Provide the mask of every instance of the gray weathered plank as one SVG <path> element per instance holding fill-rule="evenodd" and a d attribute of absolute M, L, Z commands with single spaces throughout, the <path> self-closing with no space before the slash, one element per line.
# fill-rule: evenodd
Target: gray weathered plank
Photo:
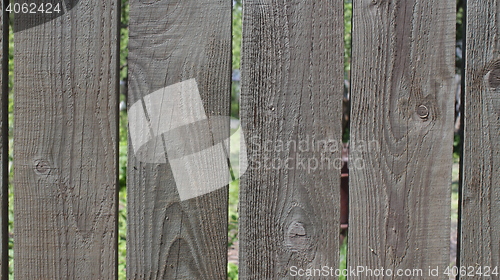
<path fill-rule="evenodd" d="M 15 87 L 15 126 L 14 139 L 15 177 L 15 279 L 117 279 L 117 146 L 118 34 L 119 8 L 118 1 L 89 0 L 80 2 L 70 12 L 68 7 L 61 7 L 65 13 L 48 21 L 40 14 L 16 14 L 15 19 Z M 60 1 L 67 6 L 67 1 Z"/>
<path fill-rule="evenodd" d="M 500 169 L 500 42 L 498 38 L 500 34 L 500 1 L 469 0 L 467 4 L 466 43 L 466 61 L 464 103 L 464 141 L 463 146 L 462 169 L 461 239 L 459 257 L 461 266 L 483 266 L 498 267 L 500 263 Z"/>
<path fill-rule="evenodd" d="M 2 12 L 0 12 L 0 74 L 0 133 L 0 279 L 8 279 L 8 194 L 8 166 L 9 162 L 8 149 L 8 72 L 8 48 L 9 20 L 8 13 L 2 8 Z M 8 1 L 2 1 L 1 4 L 3 8 L 7 5 Z"/>
<path fill-rule="evenodd" d="M 210 193 L 181 201 L 178 189 L 180 182 L 175 180 L 171 159 L 166 155 L 160 155 L 167 163 L 152 161 L 135 154 L 132 132 L 142 127 L 129 113 L 130 142 L 127 182 L 128 194 L 127 279 L 227 279 L 227 186 Z M 145 104 L 146 96 L 165 87 L 195 78 L 206 117 L 229 116 L 231 59 L 231 1 L 214 0 L 150 1 L 131 0 L 130 5 L 129 67 L 129 109 L 143 103 L 147 121 L 142 125 L 151 127 L 151 131 L 145 129 L 145 135 L 153 131 L 153 118 L 164 124 L 170 116 L 157 115 L 150 109 L 156 104 Z M 174 109 L 187 115 L 175 115 L 172 121 L 179 121 L 196 111 L 195 99 L 181 101 Z M 174 145 L 174 151 L 190 155 L 181 149 L 193 144 L 201 150 L 198 141 L 214 139 L 210 137 L 194 137 L 187 139 L 176 137 L 169 139 L 182 144 L 180 148 Z M 155 139 L 162 142 L 150 141 L 152 151 L 172 148 L 166 139 L 174 135 L 169 131 Z M 182 176 L 185 182 L 211 168 L 214 163 L 208 158 L 201 157 L 205 170 L 194 170 Z M 228 117 L 224 125 L 217 128 L 221 138 L 229 136 Z M 196 126 L 185 125 L 187 132 L 196 134 Z M 228 178 L 216 178 L 218 175 L 208 174 L 206 181 Z M 189 194 L 189 189 L 184 192 Z"/>
<path fill-rule="evenodd" d="M 397 269 L 422 269 L 428 278 L 428 266 L 440 268 L 440 279 L 448 279 L 442 272 L 449 262 L 450 201 L 454 105 L 453 89 L 454 63 L 455 0 L 370 1 L 362 0 L 354 3 L 353 24 L 353 40 L 350 162 L 350 206 L 348 264 L 353 267 L 363 266 L 374 269 L 391 269 L 395 274 Z M 369 277 L 363 274 L 355 279 L 399 279 L 399 277 Z"/>
<path fill-rule="evenodd" d="M 336 269 L 338 265 L 340 185 L 340 158 L 343 81 L 343 1 L 268 1 L 244 0 L 242 65 L 241 121 L 248 147 L 249 168 L 240 180 L 240 270 L 239 279 L 288 279 L 295 274 L 295 269 L 320 268 L 327 265 Z"/>

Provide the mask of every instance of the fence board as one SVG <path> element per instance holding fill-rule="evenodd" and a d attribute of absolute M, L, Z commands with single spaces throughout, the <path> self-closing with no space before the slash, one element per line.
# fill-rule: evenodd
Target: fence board
<path fill-rule="evenodd" d="M 139 125 L 129 112 L 129 124 L 130 132 L 128 175 L 128 225 L 127 274 L 129 279 L 227 279 L 227 186 L 210 193 L 181 201 L 179 189 L 183 183 L 210 169 L 214 164 L 210 159 L 201 157 L 201 161 L 205 165 L 199 170 L 192 170 L 179 179 L 172 170 L 174 157 L 169 158 L 167 150 L 174 146 L 175 152 L 186 152 L 181 149 L 193 145 L 198 150 L 204 140 L 215 141 L 212 136 L 183 138 L 182 134 L 176 135 L 172 129 L 156 137 L 159 142 L 152 141 L 151 151 L 164 150 L 161 156 L 166 163 L 150 161 L 135 154 L 132 131 Z M 163 124 L 174 112 L 181 112 L 186 115 L 175 115 L 172 121 L 176 122 L 198 112 L 194 98 L 183 101 L 164 116 L 158 115 L 150 108 L 156 105 L 145 100 L 158 90 L 195 78 L 206 116 L 210 119 L 220 116 L 229 116 L 230 107 L 231 41 L 231 1 L 211 0 L 147 1 L 131 0 L 130 5 L 129 66 L 129 111 L 135 106 L 144 106 L 145 122 L 146 134 L 156 135 L 153 119 Z M 229 136 L 229 120 L 218 128 L 217 134 L 224 138 Z M 197 129 L 195 124 L 184 126 L 186 135 L 196 135 Z M 219 180 L 215 174 L 209 174 L 204 180 Z M 166 89 L 158 93 L 164 93 L 165 101 L 170 97 Z M 190 188 L 200 182 L 190 182 Z M 191 195 L 190 189 L 183 194 Z"/>
<path fill-rule="evenodd" d="M 42 14 L 18 13 L 15 17 L 15 82 L 16 86 L 14 147 L 15 159 L 15 279 L 117 279 L 117 146 L 118 34 L 119 6 L 118 1 L 89 0 L 80 2 L 70 11 L 66 1 L 61 2 L 63 14 L 48 21 Z"/>
<path fill-rule="evenodd" d="M 338 165 L 340 157 L 343 83 L 343 1 L 266 1 L 244 0 L 242 64 L 241 119 L 248 147 L 249 168 L 240 180 L 240 269 L 239 279 L 287 279 L 295 274 L 293 266 L 302 269 L 338 266 L 340 169 Z"/>
<path fill-rule="evenodd" d="M 478 267 L 483 266 L 497 267 L 500 262 L 500 203 L 500 173 L 500 97 L 499 93 L 500 83 L 500 42 L 498 42 L 500 13 L 500 1 L 489 1 L 469 0 L 467 4 L 466 43 L 466 68 L 464 104 L 464 138 L 462 164 L 462 191 L 460 265 Z"/>
<path fill-rule="evenodd" d="M 449 265 L 450 195 L 454 106 L 452 83 L 454 74 L 455 0 L 442 0 L 378 1 L 364 0 L 354 3 L 353 20 L 352 99 L 350 155 L 350 205 L 348 265 L 352 267 L 365 266 L 374 269 L 423 269 L 424 273 L 428 273 L 428 267 L 440 267 L 440 279 L 448 278 L 441 272 Z M 382 279 L 379 277 L 361 276 L 356 279 Z"/>
<path fill-rule="evenodd" d="M 8 195 L 8 166 L 9 162 L 8 151 L 8 70 L 8 38 L 9 30 L 8 13 L 5 12 L 5 8 L 2 8 L 2 12 L 0 12 L 0 72 L 2 73 L 0 77 L 0 140 L 0 182 L 0 279 L 8 279 Z M 4 7 L 7 5 L 8 1 L 2 1 L 1 5 Z"/>

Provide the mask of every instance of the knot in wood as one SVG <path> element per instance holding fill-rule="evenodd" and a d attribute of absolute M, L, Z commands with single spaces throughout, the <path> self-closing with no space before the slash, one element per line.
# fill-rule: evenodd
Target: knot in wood
<path fill-rule="evenodd" d="M 49 163 L 47 161 L 39 159 L 40 160 L 35 160 L 35 173 L 39 174 L 40 175 L 45 175 L 49 173 L 51 168 Z"/>
<path fill-rule="evenodd" d="M 288 230 L 287 240 L 288 246 L 292 248 L 292 250 L 305 250 L 308 246 L 310 239 L 310 237 L 303 223 L 302 222 L 294 221 L 289 225 Z"/>
<path fill-rule="evenodd" d="M 421 119 L 427 119 L 429 114 L 429 112 L 428 108 L 424 105 L 419 105 L 417 109 L 417 113 Z"/>
<path fill-rule="evenodd" d="M 494 69 L 490 70 L 487 74 L 488 80 L 488 84 L 490 88 L 496 89 L 500 88 L 500 65 L 498 64 L 496 64 Z"/>
<path fill-rule="evenodd" d="M 380 6 L 387 3 L 387 0 L 372 0 L 371 2 L 373 6 L 378 6 L 376 5 Z"/>

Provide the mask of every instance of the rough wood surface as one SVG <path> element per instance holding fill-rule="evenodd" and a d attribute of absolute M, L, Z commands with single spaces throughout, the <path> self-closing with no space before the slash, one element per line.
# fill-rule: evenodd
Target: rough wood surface
<path fill-rule="evenodd" d="M 118 35 L 119 6 L 118 1 L 89 0 L 81 2 L 69 12 L 50 21 L 43 20 L 43 15 L 16 14 L 15 19 L 15 59 L 15 130 L 14 134 L 15 240 L 15 279 L 117 279 L 117 143 Z"/>
<path fill-rule="evenodd" d="M 439 267 L 442 272 L 449 263 L 450 200 L 454 109 L 454 92 L 452 87 L 454 71 L 455 0 L 433 0 L 383 1 L 361 0 L 354 5 L 353 18 L 352 91 L 350 155 L 350 204 L 348 265 L 352 267 L 362 266 L 374 269 L 392 269 L 395 274 L 397 269 L 423 269 L 424 273 L 428 273 L 428 267 Z M 400 279 L 400 277 L 370 277 L 362 274 L 352 279 Z M 448 279 L 441 273 L 439 279 Z"/>
<path fill-rule="evenodd" d="M 3 7 L 0 13 L 0 70 L 1 74 L 0 79 L 0 279 L 8 279 L 8 194 L 8 167 L 9 163 L 8 150 L 8 69 L 8 35 L 9 31 L 8 20 L 8 13 L 6 13 Z M 2 7 L 6 6 L 8 1 L 1 1 Z"/>
<path fill-rule="evenodd" d="M 500 156 L 500 42 L 498 38 L 500 34 L 500 1 L 487 1 L 473 0 L 467 2 L 466 46 L 466 61 L 464 103 L 464 138 L 462 164 L 462 198 L 461 221 L 460 265 L 477 267 L 482 266 L 498 267 L 500 263 Z"/>
<path fill-rule="evenodd" d="M 171 158 L 166 158 L 167 163 L 149 163 L 139 159 L 129 141 L 129 157 L 127 181 L 128 195 L 127 279 L 227 279 L 227 187 L 181 202 L 172 169 Z M 148 1 L 130 0 L 129 74 L 129 108 L 138 102 L 144 102 L 144 97 L 163 88 L 195 78 L 207 118 L 229 115 L 231 62 L 231 1 L 213 0 L 171 0 Z M 178 110 L 188 114 L 197 107 L 190 103 L 196 100 L 186 100 L 178 105 Z M 173 137 L 172 141 L 188 146 L 204 139 L 184 139 Z M 165 139 L 173 135 L 167 133 L 160 138 L 164 143 L 154 141 L 152 149 L 164 149 Z M 219 137 L 229 136 L 228 118 L 226 124 L 218 128 Z M 146 105 L 145 112 L 150 120 L 159 116 L 152 116 Z M 188 180 L 196 174 L 195 170 L 183 178 Z M 192 133 L 194 127 L 187 126 L 187 132 Z M 206 168 L 211 168 L 212 162 L 205 162 Z M 218 179 L 211 174 L 206 180 Z M 137 121 L 129 119 L 129 127 Z"/>
<path fill-rule="evenodd" d="M 297 269 L 320 268 L 324 266 L 338 268 L 340 184 L 340 163 L 343 80 L 343 1 L 266 1 L 250 0 L 244 1 L 242 63 L 241 119 L 247 145 L 249 168 L 240 180 L 240 244 L 239 279 L 292 279 Z"/>

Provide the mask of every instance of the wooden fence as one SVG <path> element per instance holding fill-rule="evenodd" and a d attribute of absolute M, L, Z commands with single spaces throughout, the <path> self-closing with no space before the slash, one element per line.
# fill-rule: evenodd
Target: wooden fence
<path fill-rule="evenodd" d="M 120 2 L 116 0 L 56 1 L 44 1 L 63 5 L 60 14 L 22 13 L 14 14 L 14 148 L 15 279 L 117 279 L 118 84 Z M 397 269 L 422 269 L 424 275 L 405 279 L 447 279 L 443 272 L 449 265 L 449 231 L 454 104 L 455 46 L 455 0 L 353 0 L 350 153 L 350 203 L 348 267 L 393 270 L 393 276 L 348 275 L 353 279 L 400 279 Z M 247 142 L 248 169 L 240 179 L 239 279 L 294 279 L 294 269 L 339 267 L 340 170 L 329 165 L 331 159 L 341 158 L 338 149 L 325 149 L 324 143 L 342 143 L 342 101 L 344 80 L 343 1 L 290 1 L 244 0 L 242 60 L 241 123 Z M 128 159 L 127 279 L 227 279 L 227 187 L 181 202 L 170 162 L 145 162 L 137 157 L 130 143 Z M 475 279 L 489 278 L 476 272 L 500 265 L 500 30 L 500 2 L 496 0 L 468 0 L 467 5 L 462 161 L 459 227 L 459 266 L 473 267 Z M 129 107 L 157 90 L 194 78 L 208 119 L 230 115 L 231 61 L 231 0 L 130 0 L 129 75 Z M 8 279 L 8 64 L 8 1 L 2 1 L 1 86 L 0 180 L 1 279 Z M 289 143 L 282 149 L 257 149 L 271 143 Z M 266 169 L 265 162 L 288 164 Z M 223 126 L 222 135 L 229 137 L 229 126 Z M 438 277 L 431 273 L 433 268 L 440 268 Z M 189 101 L 179 106 L 189 111 Z M 321 279 L 303 276 L 295 279 Z"/>

